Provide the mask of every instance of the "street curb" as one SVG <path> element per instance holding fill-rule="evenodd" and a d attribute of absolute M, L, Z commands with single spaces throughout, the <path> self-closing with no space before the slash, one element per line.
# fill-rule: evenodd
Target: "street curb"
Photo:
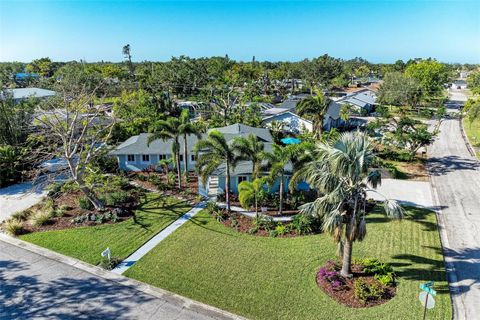
<path fill-rule="evenodd" d="M 463 121 L 463 117 L 464 116 L 460 115 L 459 124 L 462 137 L 464 140 L 468 150 L 471 155 L 476 159 L 478 159 L 476 155 L 475 149 L 471 143 L 470 142 L 466 134 L 464 127 Z"/>
<path fill-rule="evenodd" d="M 209 316 L 215 319 L 224 320 L 245 320 L 247 319 L 223 310 L 170 292 L 121 275 L 116 274 L 96 266 L 94 266 L 74 258 L 65 256 L 44 248 L 4 234 L 0 232 L 0 241 L 2 241 L 29 251 L 55 261 L 68 265 L 104 279 L 133 289 L 155 297 L 170 303 L 200 314 Z"/>

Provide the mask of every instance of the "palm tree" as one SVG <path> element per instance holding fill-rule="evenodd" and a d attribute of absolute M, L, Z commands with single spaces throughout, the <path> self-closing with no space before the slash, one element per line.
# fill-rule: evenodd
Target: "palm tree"
<path fill-rule="evenodd" d="M 316 216 L 323 220 L 323 229 L 333 235 L 335 241 L 338 245 L 338 255 L 343 258 L 341 274 L 347 277 L 351 277 L 351 269 L 352 247 L 354 241 L 362 241 L 366 235 L 366 227 L 365 212 L 367 191 L 373 191 L 381 182 L 381 176 L 379 171 L 372 171 L 368 168 L 375 162 L 373 147 L 366 136 L 358 131 L 354 133 L 344 133 L 334 143 L 319 143 L 313 153 L 312 160 L 304 165 L 302 169 L 296 172 L 291 181 L 303 180 L 320 193 L 319 197 L 315 200 L 302 206 L 300 212 L 302 214 L 308 214 Z M 399 219 L 403 217 L 403 209 L 397 202 L 390 200 L 384 200 L 384 208 L 388 217 Z"/>
<path fill-rule="evenodd" d="M 206 139 L 198 141 L 194 149 L 197 155 L 197 172 L 198 172 L 202 182 L 205 185 L 209 176 L 221 165 L 225 163 L 225 172 L 226 180 L 225 193 L 226 197 L 227 211 L 230 212 L 230 172 L 235 167 L 237 159 L 233 147 L 228 144 L 223 134 L 216 130 L 211 130 Z"/>
<path fill-rule="evenodd" d="M 176 165 L 178 190 L 182 188 L 182 184 L 180 162 L 180 150 L 179 139 L 182 133 L 179 130 L 181 123 L 179 119 L 174 117 L 170 117 L 165 120 L 160 120 L 155 123 L 153 133 L 149 136 L 148 141 L 148 146 L 154 141 L 160 139 L 165 140 L 173 140 L 172 147 L 172 154 L 175 160 Z"/>
<path fill-rule="evenodd" d="M 169 159 L 163 159 L 158 162 L 158 165 L 162 167 L 164 173 L 167 175 L 169 174 L 169 167 L 174 164 L 174 162 L 172 158 L 167 158 Z"/>
<path fill-rule="evenodd" d="M 258 219 L 258 202 L 262 200 L 262 192 L 267 182 L 265 178 L 257 178 L 252 181 L 245 181 L 241 182 L 238 186 L 239 196 L 239 200 L 243 207 L 247 209 L 249 205 L 253 202 L 255 207 L 255 214 Z"/>
<path fill-rule="evenodd" d="M 183 149 L 184 157 L 184 168 L 186 178 L 188 183 L 188 156 L 187 135 L 196 135 L 199 140 L 201 136 L 200 133 L 200 128 L 190 121 L 189 111 L 187 109 L 183 109 L 178 119 L 179 123 L 178 132 L 183 136 L 184 142 L 184 151 Z"/>
<path fill-rule="evenodd" d="M 238 160 L 248 160 L 252 161 L 252 179 L 258 178 L 260 174 L 261 160 L 261 154 L 264 150 L 264 144 L 258 139 L 256 135 L 251 134 L 246 137 L 236 137 L 233 143 L 233 147 L 238 156 L 237 155 Z"/>
<path fill-rule="evenodd" d="M 298 146 L 294 145 L 281 146 L 273 143 L 272 148 L 272 152 L 264 152 L 261 154 L 261 158 L 266 160 L 270 169 L 269 176 L 270 185 L 274 183 L 280 178 L 279 193 L 279 210 L 278 212 L 280 216 L 283 211 L 284 184 L 285 172 L 285 166 L 293 159 L 297 152 Z"/>
<path fill-rule="evenodd" d="M 319 90 L 315 88 L 315 95 L 302 100 L 298 104 L 296 108 L 297 113 L 301 116 L 306 116 L 312 119 L 313 123 L 314 138 L 319 139 L 322 133 L 323 127 L 324 118 L 327 113 L 330 102 L 330 99 L 324 96 L 324 94 Z"/>

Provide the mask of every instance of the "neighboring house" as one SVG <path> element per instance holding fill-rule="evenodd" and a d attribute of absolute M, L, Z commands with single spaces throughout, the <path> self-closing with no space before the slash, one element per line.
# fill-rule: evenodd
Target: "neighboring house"
<path fill-rule="evenodd" d="M 467 84 L 466 80 L 459 79 L 452 82 L 451 88 L 456 89 L 467 89 Z"/>
<path fill-rule="evenodd" d="M 144 133 L 139 135 L 131 137 L 113 150 L 109 154 L 117 158 L 119 167 L 122 171 L 141 171 L 150 168 L 160 169 L 158 166 L 158 160 L 171 158 L 172 141 L 168 140 L 164 141 L 159 139 L 154 141 L 148 146 L 148 138 L 150 134 Z M 241 124 L 236 124 L 228 126 L 212 129 L 221 132 L 225 137 L 228 143 L 232 143 L 233 139 L 240 136 L 256 135 L 258 139 L 264 143 L 265 151 L 271 151 L 273 142 L 273 137 L 268 129 L 251 127 Z M 208 178 L 205 185 L 199 181 L 199 193 L 204 196 L 214 196 L 224 192 L 226 180 L 224 163 L 222 164 Z M 233 193 L 238 193 L 238 183 L 252 180 L 252 165 L 250 161 L 240 161 L 231 172 L 231 181 L 230 186 Z M 187 146 L 190 158 L 188 168 L 191 172 L 195 169 L 196 161 L 195 155 L 193 151 L 195 145 L 198 140 L 196 136 L 190 135 L 187 140 Z M 287 174 L 285 176 L 286 188 L 292 171 L 291 164 L 286 167 Z M 279 185 L 279 180 L 270 189 L 271 193 L 278 191 Z M 303 183 L 299 185 L 298 189 L 308 189 L 308 185 Z M 183 152 L 183 139 L 179 139 L 181 153 Z M 182 170 L 184 166 L 183 154 L 181 154 L 180 160 Z"/>
<path fill-rule="evenodd" d="M 4 91 L 7 95 L 11 96 L 13 100 L 17 103 L 23 100 L 31 98 L 44 99 L 55 96 L 55 92 L 50 90 L 38 88 L 17 88 L 13 89 L 5 89 Z M 0 95 L 0 99 L 4 99 L 4 94 L 3 91 Z"/>
<path fill-rule="evenodd" d="M 313 125 L 311 121 L 303 118 L 292 112 L 288 110 L 277 108 L 275 108 L 276 110 L 281 109 L 279 111 L 263 118 L 262 124 L 269 128 L 274 121 L 283 123 L 283 130 L 293 133 L 298 134 L 305 131 L 312 132 L 313 128 Z"/>
<path fill-rule="evenodd" d="M 305 129 L 311 132 L 313 128 L 311 121 L 303 118 L 296 114 L 296 107 L 302 98 L 308 97 L 310 95 L 304 95 L 292 97 L 274 108 L 268 109 L 263 111 L 264 119 L 263 117 L 263 122 L 266 126 L 273 121 L 283 121 L 285 124 L 285 130 L 295 133 L 299 132 L 303 125 Z M 340 119 L 340 113 L 341 105 L 330 99 L 331 101 L 324 119 L 323 128 L 328 131 L 333 128 L 337 128 L 343 125 L 344 121 Z"/>
<path fill-rule="evenodd" d="M 363 88 L 363 89 L 350 93 L 346 96 L 340 99 L 336 100 L 336 102 L 342 105 L 344 104 L 348 104 L 354 108 L 356 112 L 360 113 L 364 112 L 368 113 L 373 112 L 376 105 L 376 92 L 372 90 L 367 88 Z"/>

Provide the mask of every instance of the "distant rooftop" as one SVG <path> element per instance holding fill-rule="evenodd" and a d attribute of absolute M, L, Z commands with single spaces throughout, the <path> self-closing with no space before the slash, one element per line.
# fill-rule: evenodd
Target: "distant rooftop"
<path fill-rule="evenodd" d="M 8 93 L 12 94 L 12 98 L 15 100 L 19 100 L 26 99 L 34 97 L 35 98 L 45 98 L 53 96 L 56 94 L 55 92 L 50 90 L 38 88 L 16 88 L 14 89 L 6 89 L 5 91 Z"/>

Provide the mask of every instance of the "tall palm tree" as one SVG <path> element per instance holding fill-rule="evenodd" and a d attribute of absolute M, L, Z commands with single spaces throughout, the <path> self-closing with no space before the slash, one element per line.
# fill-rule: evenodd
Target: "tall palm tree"
<path fill-rule="evenodd" d="M 285 166 L 294 158 L 296 154 L 298 149 L 298 145 L 293 145 L 281 146 L 273 143 L 272 148 L 272 152 L 264 152 L 261 154 L 261 158 L 267 161 L 269 168 L 269 177 L 270 184 L 276 183 L 277 179 L 281 180 L 280 181 L 279 190 L 279 216 L 283 213 L 284 184 L 285 174 Z"/>
<path fill-rule="evenodd" d="M 200 132 L 200 128 L 190 121 L 189 111 L 187 109 L 183 109 L 178 119 L 179 121 L 179 125 L 178 129 L 179 133 L 183 136 L 184 144 L 184 148 L 183 152 L 184 156 L 184 170 L 187 181 L 188 181 L 188 152 L 187 139 L 188 135 L 196 135 L 199 140 L 201 136 Z"/>
<path fill-rule="evenodd" d="M 324 95 L 319 89 L 314 89 L 315 95 L 304 99 L 297 104 L 296 110 L 299 115 L 309 117 L 313 122 L 314 139 L 320 139 L 323 129 L 323 124 L 325 116 L 327 113 L 330 102 L 329 98 L 324 96 Z"/>
<path fill-rule="evenodd" d="M 179 139 L 182 134 L 179 130 L 181 123 L 179 119 L 174 117 L 170 117 L 165 120 L 160 120 L 156 122 L 154 126 L 153 133 L 149 136 L 148 141 L 148 145 L 154 141 L 160 139 L 165 141 L 169 140 L 173 140 L 172 147 L 172 154 L 175 160 L 176 165 L 175 165 L 177 173 L 177 183 L 178 189 L 182 189 L 182 184 L 180 162 L 180 150 Z"/>
<path fill-rule="evenodd" d="M 226 197 L 227 211 L 230 212 L 230 176 L 231 170 L 235 167 L 237 159 L 233 147 L 228 144 L 223 134 L 216 130 L 211 130 L 206 139 L 198 141 L 194 149 L 197 155 L 196 167 L 202 182 L 205 185 L 209 176 L 221 165 L 225 163 L 225 174 L 226 180 L 225 193 Z"/>
<path fill-rule="evenodd" d="M 233 147 L 238 156 L 238 160 L 248 160 L 252 162 L 252 179 L 258 178 L 260 174 L 261 160 L 261 154 L 264 150 L 264 144 L 258 139 L 256 135 L 251 134 L 246 137 L 236 137 L 233 143 Z"/>
<path fill-rule="evenodd" d="M 381 182 L 381 176 L 379 171 L 372 171 L 368 168 L 375 162 L 373 147 L 366 136 L 358 131 L 354 133 L 344 133 L 334 143 L 319 143 L 316 147 L 311 161 L 307 163 L 292 177 L 292 181 L 303 180 L 309 184 L 311 188 L 317 189 L 320 194 L 317 199 L 302 206 L 300 212 L 302 214 L 308 214 L 316 216 L 323 220 L 323 229 L 333 235 L 335 241 L 338 245 L 338 255 L 343 258 L 341 274 L 347 277 L 351 276 L 351 269 L 352 247 L 354 241 L 362 241 L 366 235 L 366 227 L 365 212 L 367 191 L 373 191 Z M 399 219 L 403 217 L 403 209 L 397 202 L 390 200 L 385 200 L 383 206 L 388 217 Z"/>

